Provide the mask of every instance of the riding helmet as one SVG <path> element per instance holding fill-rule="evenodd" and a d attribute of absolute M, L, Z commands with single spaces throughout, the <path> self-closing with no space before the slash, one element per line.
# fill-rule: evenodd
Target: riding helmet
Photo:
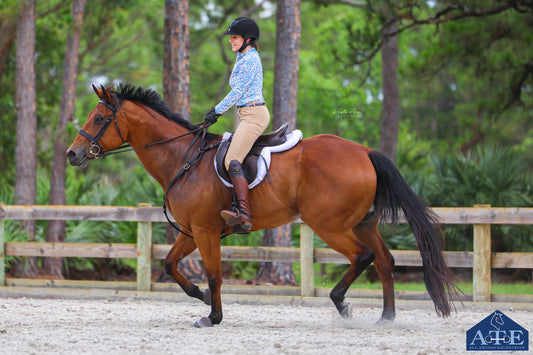
<path fill-rule="evenodd" d="M 255 43 L 259 39 L 260 35 L 260 31 L 258 26 L 256 22 L 252 19 L 247 17 L 238 17 L 232 21 L 230 25 L 227 30 L 223 34 L 230 35 L 239 35 L 244 36 L 245 40 L 243 45 L 239 51 L 240 52 L 248 45 Z M 246 43 L 247 39 L 251 39 L 250 43 Z"/>

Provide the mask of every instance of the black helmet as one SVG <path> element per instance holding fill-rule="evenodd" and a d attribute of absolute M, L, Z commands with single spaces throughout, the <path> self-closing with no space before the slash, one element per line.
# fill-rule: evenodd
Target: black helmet
<path fill-rule="evenodd" d="M 238 17 L 232 21 L 230 25 L 227 30 L 223 34 L 230 35 L 239 35 L 243 36 L 245 40 L 243 45 L 239 51 L 240 52 L 248 45 L 255 43 L 259 39 L 260 35 L 260 31 L 258 26 L 256 22 L 252 19 L 247 17 Z M 247 45 L 246 42 L 249 38 L 251 40 Z"/>

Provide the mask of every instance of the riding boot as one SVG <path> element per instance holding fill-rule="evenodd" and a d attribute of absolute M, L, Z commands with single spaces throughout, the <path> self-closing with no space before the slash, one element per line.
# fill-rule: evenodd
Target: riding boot
<path fill-rule="evenodd" d="M 229 226 L 233 227 L 237 226 L 246 231 L 250 231 L 252 228 L 252 215 L 249 207 L 248 194 L 248 182 L 245 176 L 245 173 L 240 163 L 236 160 L 232 160 L 228 170 L 233 187 L 237 202 L 237 206 L 232 210 L 224 210 L 219 213 Z"/>

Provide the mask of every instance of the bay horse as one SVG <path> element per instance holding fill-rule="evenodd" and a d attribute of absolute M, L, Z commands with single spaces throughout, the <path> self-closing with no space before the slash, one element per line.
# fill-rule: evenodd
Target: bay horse
<path fill-rule="evenodd" d="M 347 272 L 331 291 L 330 297 L 342 317 L 350 317 L 351 305 L 345 301 L 345 293 L 358 276 L 373 262 L 383 285 L 383 309 L 380 321 L 392 321 L 395 316 L 393 269 L 394 261 L 378 231 L 377 225 L 381 216 L 397 222 L 401 208 L 412 229 L 423 261 L 424 280 L 438 316 L 448 317 L 453 306 L 452 296 L 457 295 L 456 280 L 443 259 L 442 234 L 431 211 L 424 205 L 405 181 L 393 163 L 382 154 L 369 148 L 333 135 L 323 134 L 304 139 L 290 150 L 271 155 L 270 182 L 264 181 L 250 191 L 250 203 L 253 216 L 253 230 L 274 228 L 300 218 L 329 246 L 345 256 L 351 264 Z M 67 151 L 68 160 L 72 166 L 85 166 L 89 160 L 111 154 L 128 142 L 145 169 L 164 188 L 166 206 L 182 230 L 164 261 L 165 269 L 190 297 L 196 298 L 211 306 L 209 317 L 201 317 L 193 326 L 206 328 L 222 321 L 221 282 L 221 234 L 231 234 L 231 229 L 220 216 L 220 211 L 230 207 L 233 192 L 218 179 L 213 162 L 216 149 L 211 149 L 220 142 L 221 136 L 206 132 L 206 127 L 192 124 L 171 110 L 156 91 L 122 83 L 117 89 L 93 88 L 100 100 L 89 114 L 88 119 Z M 209 288 L 202 291 L 178 272 L 178 263 L 193 251 L 198 248 L 204 263 Z"/>

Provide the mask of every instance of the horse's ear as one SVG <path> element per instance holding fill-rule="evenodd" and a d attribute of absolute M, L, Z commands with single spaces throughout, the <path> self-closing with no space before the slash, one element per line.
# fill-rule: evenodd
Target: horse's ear
<path fill-rule="evenodd" d="M 102 100 L 104 99 L 103 95 L 103 91 L 99 89 L 93 84 L 92 85 L 93 91 L 95 92 L 98 97 Z"/>
<path fill-rule="evenodd" d="M 101 87 L 101 91 L 100 89 L 101 95 L 101 97 L 99 94 L 99 98 L 104 101 L 110 104 L 111 104 L 114 102 L 111 94 L 102 84 Z"/>

